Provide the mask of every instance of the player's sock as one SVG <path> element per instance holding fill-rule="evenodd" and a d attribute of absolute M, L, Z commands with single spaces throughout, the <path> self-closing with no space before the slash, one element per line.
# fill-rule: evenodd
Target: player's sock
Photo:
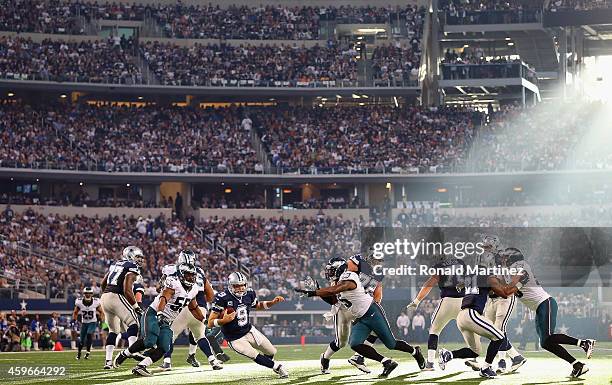
<path fill-rule="evenodd" d="M 512 345 L 509 350 L 507 352 L 508 356 L 512 359 L 520 355 L 520 354 Z"/>
<path fill-rule="evenodd" d="M 206 338 L 207 338 L 213 350 L 216 354 L 223 353 L 223 351 L 218 342 L 216 339 L 217 338 L 207 336 Z"/>
<path fill-rule="evenodd" d="M 543 348 L 561 358 L 571 364 L 576 361 L 574 357 L 564 348 L 560 345 L 555 343 L 550 342 L 550 335 L 542 345 Z"/>
<path fill-rule="evenodd" d="M 82 351 L 83 346 L 80 342 L 79 340 L 77 347 L 78 349 L 78 354 L 80 355 Z"/>
<path fill-rule="evenodd" d="M 275 365 L 274 361 L 267 357 L 261 354 L 258 354 L 254 361 L 258 364 L 273 369 Z"/>
<path fill-rule="evenodd" d="M 500 350 L 497 355 L 500 361 L 501 360 L 505 360 L 507 355 L 507 352 L 506 351 L 502 351 Z"/>
<path fill-rule="evenodd" d="M 166 363 L 171 364 L 171 357 L 164 357 L 164 360 L 162 360 Z"/>
<path fill-rule="evenodd" d="M 500 347 L 506 342 L 506 338 L 503 339 L 495 341 L 491 341 L 487 349 L 487 352 L 485 360 L 486 363 L 491 364 L 493 363 L 495 357 L 499 351 Z"/>
<path fill-rule="evenodd" d="M 129 348 L 125 349 L 124 352 L 128 357 L 130 357 L 135 353 L 139 352 L 145 349 L 145 344 L 143 339 L 139 339 L 131 345 L 130 344 Z"/>
<path fill-rule="evenodd" d="M 264 354 L 264 355 L 272 360 L 274 360 L 274 355 L 272 355 Z"/>
<path fill-rule="evenodd" d="M 399 350 L 405 352 L 409 352 L 407 353 L 413 354 L 415 351 L 414 347 L 413 347 L 406 342 L 402 340 L 396 340 L 396 344 L 394 348 L 394 350 Z"/>
<path fill-rule="evenodd" d="M 117 333 L 111 332 L 108 335 L 107 340 L 107 344 L 105 348 L 106 352 L 106 358 L 105 356 L 106 361 L 112 360 L 113 358 L 113 352 L 117 338 Z"/>
<path fill-rule="evenodd" d="M 334 353 L 338 351 L 339 349 L 334 340 L 328 346 L 326 350 L 323 355 L 325 359 L 330 359 Z"/>
<path fill-rule="evenodd" d="M 88 334 L 86 338 L 86 348 L 87 352 L 90 352 L 91 350 L 92 343 L 93 338 L 92 334 Z"/>
<path fill-rule="evenodd" d="M 460 349 L 451 351 L 451 357 L 454 358 L 465 358 L 467 359 L 474 358 L 478 357 L 478 354 L 469 348 L 465 347 Z"/>
<path fill-rule="evenodd" d="M 373 346 L 376 341 L 379 338 L 375 335 L 370 334 L 366 339 L 364 342 L 364 344 L 371 346 Z"/>
<path fill-rule="evenodd" d="M 188 354 L 191 355 L 195 354 L 197 350 L 198 346 L 197 344 L 190 344 L 188 350 Z M 209 344 L 210 346 L 210 343 Z M 212 350 L 212 347 L 211 348 Z"/>
<path fill-rule="evenodd" d="M 157 360 L 161 359 L 164 354 L 164 351 L 158 347 L 150 351 L 150 352 L 149 356 L 144 359 L 139 365 L 147 366 L 154 362 L 159 361 Z M 142 364 L 149 361 L 146 360 L 150 360 L 150 364 Z"/>
<path fill-rule="evenodd" d="M 576 338 L 563 334 L 551 334 L 547 339 L 547 341 L 549 341 L 554 344 L 567 345 L 571 345 L 580 346 L 580 340 Z"/>
<path fill-rule="evenodd" d="M 352 347 L 353 350 L 365 357 L 375 361 L 382 362 L 385 357 L 381 355 L 377 352 L 373 346 L 369 346 L 364 344 L 360 344 Z"/>
<path fill-rule="evenodd" d="M 33 342 L 33 346 L 34 350 L 38 350 L 39 349 L 39 345 L 38 342 Z"/>
<path fill-rule="evenodd" d="M 199 347 L 205 355 L 207 357 L 213 355 L 211 346 L 207 338 L 203 337 L 197 342 Z M 191 352 L 190 350 L 190 354 L 192 354 Z"/>
<path fill-rule="evenodd" d="M 438 345 L 438 342 L 439 336 L 434 334 L 429 334 L 428 341 L 428 362 L 434 362 Z"/>
<path fill-rule="evenodd" d="M 147 367 L 151 365 L 153 362 L 151 357 L 147 357 L 139 363 L 138 364 L 139 366 L 143 366 Z"/>
<path fill-rule="evenodd" d="M 172 343 L 170 346 L 170 350 L 165 353 L 164 356 L 166 358 L 171 358 L 171 357 L 173 353 L 174 344 Z"/>

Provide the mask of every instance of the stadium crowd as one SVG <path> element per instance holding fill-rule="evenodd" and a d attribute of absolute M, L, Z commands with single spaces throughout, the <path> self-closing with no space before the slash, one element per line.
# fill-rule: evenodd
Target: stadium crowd
<path fill-rule="evenodd" d="M 316 45 L 312 47 L 293 45 L 270 45 L 258 46 L 249 44 L 237 46 L 223 44 L 196 44 L 190 47 L 179 46 L 171 43 L 149 42 L 141 45 L 141 52 L 150 67 L 163 85 L 205 86 L 310 86 L 326 84 L 331 85 L 341 82 L 354 85 L 357 80 L 357 51 L 351 46 L 342 46 L 335 41 L 325 46 Z"/>
<path fill-rule="evenodd" d="M 382 86 L 416 85 L 421 57 L 419 37 L 412 38 L 409 46 L 399 45 L 390 45 L 376 46 L 372 54 L 372 66 L 374 85 Z"/>
<path fill-rule="evenodd" d="M 127 84 L 138 84 L 142 82 L 142 74 L 134 59 L 130 54 L 134 43 L 133 39 L 118 38 L 112 36 L 105 40 L 70 42 L 46 39 L 39 43 L 23 37 L 0 37 L 0 77 L 15 80 L 45 80 L 63 82 L 108 83 Z"/>
<path fill-rule="evenodd" d="M 379 106 L 364 107 L 298 108 L 281 109 L 261 114 L 256 120 L 263 131 L 262 140 L 268 147 L 274 165 L 286 172 L 299 170 L 306 173 L 329 172 L 333 169 L 335 173 L 393 172 L 441 172 L 451 170 L 457 160 L 463 157 L 469 146 L 475 125 L 479 122 L 480 114 L 470 110 L 450 108 L 429 109 L 417 107 L 395 108 Z"/>
<path fill-rule="evenodd" d="M 250 133 L 241 127 L 241 112 L 235 108 L 209 110 L 181 108 L 97 106 L 82 104 L 58 106 L 38 106 L 35 111 L 28 105 L 7 104 L 0 106 L 0 141 L 3 145 L 0 151 L 0 164 L 7 167 L 29 167 L 86 168 L 95 163 L 95 169 L 102 171 L 121 171 L 216 172 L 247 172 L 264 171 L 251 145 Z"/>
<path fill-rule="evenodd" d="M 60 0 L 0 0 L 0 31 L 29 32 L 36 33 L 59 34 L 83 34 L 83 30 L 77 21 L 73 6 L 68 1 Z"/>
<path fill-rule="evenodd" d="M 438 3 L 438 8 L 446 13 L 446 22 L 449 24 L 498 24 L 521 23 L 533 23 L 541 20 L 543 4 L 543 0 L 484 0 L 478 1 L 448 0 L 440 0 Z"/>
<path fill-rule="evenodd" d="M 552 12 L 561 11 L 585 11 L 601 9 L 608 9 L 612 8 L 612 1 L 608 0 L 551 0 L 548 5 L 548 9 Z"/>

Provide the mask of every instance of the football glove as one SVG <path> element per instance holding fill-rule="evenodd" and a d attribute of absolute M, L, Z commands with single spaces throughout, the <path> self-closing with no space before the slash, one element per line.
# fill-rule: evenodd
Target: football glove
<path fill-rule="evenodd" d="M 304 294 L 308 297 L 312 297 L 317 295 L 315 295 L 316 290 L 308 290 L 296 288 L 294 290 L 295 292 L 300 294 Z"/>
<path fill-rule="evenodd" d="M 515 296 L 518 298 L 524 297 L 523 296 L 523 295 L 522 291 L 518 290 L 515 292 Z"/>
<path fill-rule="evenodd" d="M 144 312 L 140 306 L 139 304 L 138 306 L 134 307 L 134 310 L 138 318 L 140 319 L 144 313 Z"/>
<path fill-rule="evenodd" d="M 420 303 L 421 302 L 417 299 L 414 299 L 411 303 L 406 306 L 406 309 L 409 310 L 413 309 L 417 309 L 417 308 Z"/>

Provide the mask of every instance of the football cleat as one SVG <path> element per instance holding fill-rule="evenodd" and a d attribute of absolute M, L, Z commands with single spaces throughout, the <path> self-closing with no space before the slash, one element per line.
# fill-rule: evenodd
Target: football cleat
<path fill-rule="evenodd" d="M 433 362 L 426 362 L 425 368 L 422 370 L 427 371 L 433 371 L 435 370 Z"/>
<path fill-rule="evenodd" d="M 223 365 L 222 361 L 221 361 L 217 359 L 212 359 L 214 360 L 210 361 L 209 362 L 213 370 L 219 370 L 223 369 Z"/>
<path fill-rule="evenodd" d="M 88 360 L 90 356 L 90 352 L 86 352 L 84 359 L 87 360 Z"/>
<path fill-rule="evenodd" d="M 111 360 L 106 360 L 105 362 L 104 369 L 107 370 L 112 369 L 113 367 L 113 361 Z"/>
<path fill-rule="evenodd" d="M 476 359 L 471 359 L 473 360 L 467 360 L 464 362 L 466 366 L 470 367 L 473 371 L 478 371 L 482 368 Z"/>
<path fill-rule="evenodd" d="M 581 340 L 580 347 L 585 351 L 587 359 L 590 359 L 592 355 L 596 341 L 597 340 L 589 339 Z"/>
<path fill-rule="evenodd" d="M 520 367 L 526 363 L 526 359 L 521 355 L 520 355 L 513 358 L 512 359 L 512 365 L 509 371 L 510 373 L 514 372 L 520 368 Z"/>
<path fill-rule="evenodd" d="M 216 356 L 217 359 L 224 363 L 230 360 L 230 356 L 229 356 L 225 353 L 217 353 Z"/>
<path fill-rule="evenodd" d="M 120 367 L 123 363 L 126 359 L 127 361 L 128 356 L 122 351 L 116 356 L 113 362 L 113 367 L 116 368 Z"/>
<path fill-rule="evenodd" d="M 81 352 L 78 352 L 76 356 L 76 360 L 80 360 L 81 358 Z"/>
<path fill-rule="evenodd" d="M 447 363 L 452 360 L 452 353 L 446 349 L 442 348 L 438 352 L 439 365 L 442 370 L 445 370 L 446 364 Z"/>
<path fill-rule="evenodd" d="M 418 365 L 421 370 L 425 369 L 426 363 L 424 358 L 421 352 L 421 350 L 419 346 L 415 346 L 417 347 L 414 347 L 414 351 L 412 354 L 416 361 L 417 361 Z"/>
<path fill-rule="evenodd" d="M 489 378 L 494 378 L 497 376 L 495 372 L 492 370 L 490 366 L 487 366 L 487 367 L 480 369 L 480 374 L 479 372 L 480 377 Z"/>
<path fill-rule="evenodd" d="M 279 364 L 276 369 L 273 369 L 273 371 L 279 375 L 279 378 L 286 378 L 288 377 L 288 373 L 286 369 L 280 364 Z"/>
<path fill-rule="evenodd" d="M 498 362 L 498 366 L 496 370 L 496 373 L 499 374 L 505 373 L 507 369 L 506 362 L 507 361 L 503 360 L 503 359 Z"/>
<path fill-rule="evenodd" d="M 582 375 L 588 372 L 589 370 L 584 364 L 580 362 L 575 362 L 577 363 L 574 363 L 572 371 L 570 375 L 571 378 L 578 378 Z"/>
<path fill-rule="evenodd" d="M 322 355 L 321 353 L 320 359 L 321 369 L 321 373 L 324 374 L 329 374 L 330 372 L 329 367 L 330 363 L 330 359 L 325 358 L 323 353 Z"/>
<path fill-rule="evenodd" d="M 138 365 L 132 369 L 132 372 L 134 375 L 148 377 L 153 375 L 146 369 L 148 368 L 142 365 Z"/>
<path fill-rule="evenodd" d="M 364 357 L 360 355 L 356 354 L 349 358 L 348 361 L 349 363 L 361 371 L 368 374 L 372 371 L 366 366 Z"/>
<path fill-rule="evenodd" d="M 391 372 L 397 368 L 398 365 L 399 364 L 391 359 L 386 359 L 386 360 L 382 362 L 384 368 L 382 373 L 379 376 L 379 378 L 387 378 Z"/>
<path fill-rule="evenodd" d="M 170 371 L 172 367 L 170 362 L 163 361 L 161 365 L 159 365 L 159 368 L 163 370 L 161 371 Z"/>
<path fill-rule="evenodd" d="M 193 367 L 199 367 L 200 365 L 199 361 L 196 358 L 195 354 L 189 354 L 186 360 L 186 362 L 192 366 Z"/>

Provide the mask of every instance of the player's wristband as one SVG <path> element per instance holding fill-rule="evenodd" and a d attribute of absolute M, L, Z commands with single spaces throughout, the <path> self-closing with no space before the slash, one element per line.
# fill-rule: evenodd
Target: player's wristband
<path fill-rule="evenodd" d="M 414 298 L 412 302 L 416 305 L 418 306 L 420 303 L 422 301 L 417 298 Z"/>
<path fill-rule="evenodd" d="M 221 326 L 219 322 L 219 319 L 215 319 L 213 322 L 213 324 L 216 328 L 217 327 Z"/>

